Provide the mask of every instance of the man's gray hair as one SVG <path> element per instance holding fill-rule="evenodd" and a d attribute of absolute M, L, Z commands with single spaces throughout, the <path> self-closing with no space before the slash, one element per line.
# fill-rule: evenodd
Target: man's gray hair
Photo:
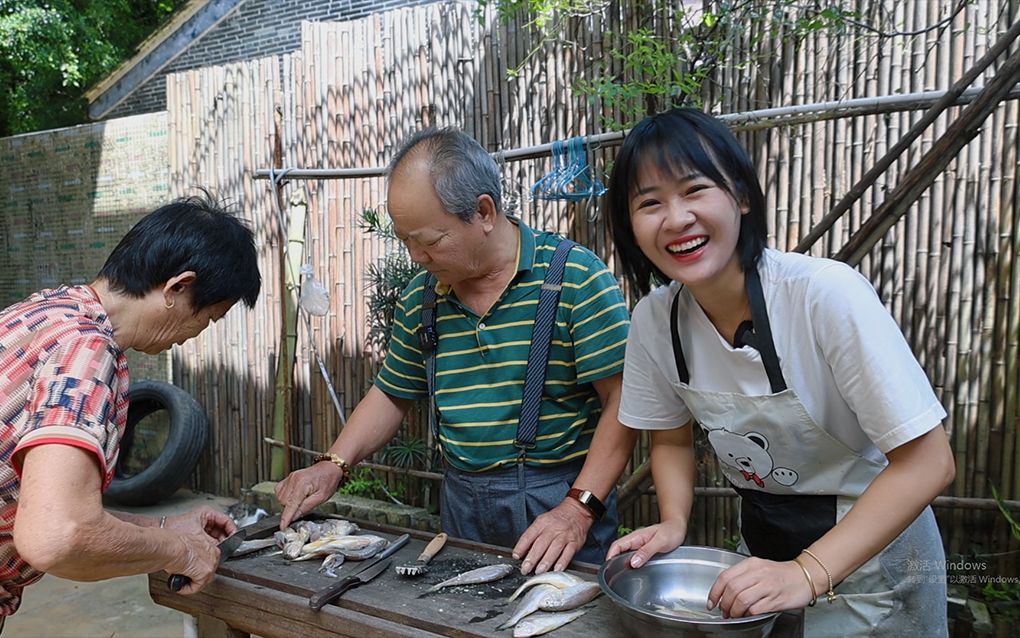
<path fill-rule="evenodd" d="M 446 127 L 442 128 L 430 128 L 417 132 L 404 142 L 393 157 L 387 169 L 387 178 L 391 177 L 395 170 L 417 146 L 423 146 L 414 153 L 424 153 L 433 187 L 447 212 L 455 215 L 467 224 L 471 221 L 477 210 L 477 200 L 480 195 L 487 194 L 493 199 L 497 212 L 502 212 L 501 177 L 497 164 L 476 140 L 456 128 Z"/>

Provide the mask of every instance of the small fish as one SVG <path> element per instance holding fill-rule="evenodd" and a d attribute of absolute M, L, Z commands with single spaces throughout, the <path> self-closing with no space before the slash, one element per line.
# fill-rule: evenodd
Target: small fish
<path fill-rule="evenodd" d="M 584 581 L 565 589 L 559 589 L 540 600 L 540 608 L 545 611 L 566 611 L 574 609 L 588 603 L 601 593 L 598 583 Z"/>
<path fill-rule="evenodd" d="M 277 542 L 275 538 L 266 538 L 260 539 L 247 540 L 241 543 L 235 551 L 233 555 L 242 555 L 277 545 Z"/>
<path fill-rule="evenodd" d="M 286 546 L 287 540 L 286 533 L 283 531 L 276 531 L 273 536 L 273 538 L 276 544 L 281 550 Z"/>
<path fill-rule="evenodd" d="M 540 584 L 547 584 L 562 589 L 585 582 L 583 579 L 563 571 L 553 571 L 537 575 L 527 580 L 509 597 L 508 602 L 515 600 L 519 595 L 532 586 Z"/>
<path fill-rule="evenodd" d="M 293 523 L 292 528 L 298 532 L 307 531 L 308 535 L 308 542 L 313 542 L 318 540 L 322 536 L 318 522 L 302 520 Z"/>
<path fill-rule="evenodd" d="M 335 570 L 339 568 L 345 561 L 345 556 L 340 552 L 333 554 L 329 554 L 323 561 L 318 571 L 332 578 L 336 578 L 337 574 Z"/>
<path fill-rule="evenodd" d="M 322 537 L 318 540 L 304 545 L 299 556 L 293 559 L 298 561 L 311 559 L 328 554 L 341 552 L 349 559 L 359 551 L 374 547 L 371 551 L 373 555 L 379 551 L 388 542 L 380 536 L 367 535 L 352 535 L 336 537 Z M 356 561 L 363 558 L 355 558 Z"/>
<path fill-rule="evenodd" d="M 545 584 L 541 584 L 530 589 L 524 594 L 508 620 L 498 627 L 498 629 L 505 629 L 513 626 L 523 618 L 532 613 L 539 610 L 547 595 L 562 591 L 551 585 Z"/>
<path fill-rule="evenodd" d="M 722 618 L 721 614 L 714 613 L 704 610 L 698 610 L 688 605 L 683 601 L 672 601 L 670 606 L 666 606 L 658 604 L 650 604 L 649 608 L 655 611 L 676 617 L 688 619 L 703 620 L 718 620 Z"/>
<path fill-rule="evenodd" d="M 514 566 L 507 564 L 499 564 L 495 565 L 490 565 L 459 574 L 454 577 L 441 582 L 428 589 L 426 593 L 431 593 L 445 587 L 470 584 L 476 584 L 490 582 L 502 579 L 514 571 Z"/>
<path fill-rule="evenodd" d="M 343 519 L 328 519 L 319 523 L 322 535 L 327 536 L 343 536 L 356 534 L 360 529 L 358 525 L 351 521 Z"/>
<path fill-rule="evenodd" d="M 291 527 L 286 528 L 275 532 L 274 537 L 279 548 L 283 549 L 288 542 L 297 541 L 301 537 L 301 533 Z"/>
<path fill-rule="evenodd" d="M 546 613 L 534 614 L 520 621 L 514 628 L 513 638 L 527 638 L 544 634 L 552 631 L 582 616 L 586 611 L 581 609 L 568 612 Z"/>
<path fill-rule="evenodd" d="M 284 558 L 292 559 L 297 558 L 302 552 L 302 548 L 306 545 L 309 532 L 307 529 L 297 530 L 297 533 L 292 540 L 288 540 L 283 549 Z"/>
<path fill-rule="evenodd" d="M 371 537 L 374 539 L 369 544 L 361 548 L 341 548 L 339 552 L 343 553 L 348 560 L 358 561 L 368 559 L 374 556 L 384 549 L 390 543 L 386 539 L 379 537 Z"/>

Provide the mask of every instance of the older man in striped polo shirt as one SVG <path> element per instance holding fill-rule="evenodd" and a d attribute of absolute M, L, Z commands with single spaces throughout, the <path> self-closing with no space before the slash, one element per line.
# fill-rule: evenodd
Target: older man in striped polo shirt
<path fill-rule="evenodd" d="M 615 485 L 633 449 L 635 435 L 616 420 L 629 316 L 616 279 L 599 258 L 580 245 L 565 246 L 559 299 L 549 303 L 551 336 L 543 341 L 544 383 L 539 379 L 531 406 L 538 419 L 530 437 L 521 414 L 529 411 L 525 388 L 539 298 L 544 288 L 557 288 L 546 280 L 560 236 L 532 229 L 501 211 L 501 179 L 497 165 L 477 142 L 456 129 L 430 129 L 413 136 L 395 155 L 389 170 L 388 207 L 395 232 L 422 269 L 403 292 L 395 312 L 390 349 L 378 377 L 323 460 L 290 475 L 276 487 L 284 507 L 281 528 L 333 495 L 350 467 L 390 442 L 414 401 L 432 396 L 437 436 L 445 462 L 441 507 L 444 530 L 454 536 L 511 547 L 524 573 L 564 569 L 572 558 L 601 563 L 616 533 Z"/>

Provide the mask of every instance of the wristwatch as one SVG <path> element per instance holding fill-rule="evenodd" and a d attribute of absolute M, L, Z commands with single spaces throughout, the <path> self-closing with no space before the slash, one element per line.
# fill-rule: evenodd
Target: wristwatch
<path fill-rule="evenodd" d="M 567 494 L 567 497 L 576 499 L 590 511 L 596 521 L 600 521 L 604 517 L 606 510 L 605 506 L 592 492 L 575 488 L 570 488 Z"/>

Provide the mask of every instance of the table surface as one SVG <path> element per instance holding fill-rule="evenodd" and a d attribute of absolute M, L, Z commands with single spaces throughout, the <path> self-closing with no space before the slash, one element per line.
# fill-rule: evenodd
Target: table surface
<path fill-rule="evenodd" d="M 516 571 L 493 583 L 448 587 L 429 594 L 427 588 L 459 573 L 487 565 L 503 563 L 517 565 L 504 548 L 451 538 L 429 565 L 427 573 L 417 577 L 402 577 L 391 568 L 370 582 L 344 593 L 339 599 L 315 612 L 308 607 L 308 596 L 337 581 L 317 572 L 322 560 L 287 561 L 272 548 L 227 560 L 221 565 L 213 582 L 196 595 L 186 596 L 168 591 L 165 572 L 150 575 L 150 594 L 156 603 L 195 615 L 216 617 L 233 629 L 265 636 L 357 636 L 363 638 L 402 636 L 447 636 L 453 638 L 506 638 L 511 632 L 496 629 L 511 615 L 518 601 L 508 602 L 507 598 L 528 578 Z M 624 637 L 628 635 L 619 620 L 620 610 L 604 594 L 582 607 L 586 614 L 554 631 L 558 638 Z M 364 531 L 391 539 L 407 531 L 412 539 L 391 557 L 393 566 L 413 561 L 433 535 L 358 521 Z M 772 632 L 772 638 L 796 637 L 802 635 L 796 615 L 784 614 Z M 247 529 L 249 539 L 269 537 L 278 527 L 277 517 L 263 520 Z M 574 562 L 569 571 L 588 580 L 597 581 L 597 566 Z M 337 571 L 340 579 L 360 569 L 362 563 L 348 560 Z"/>

